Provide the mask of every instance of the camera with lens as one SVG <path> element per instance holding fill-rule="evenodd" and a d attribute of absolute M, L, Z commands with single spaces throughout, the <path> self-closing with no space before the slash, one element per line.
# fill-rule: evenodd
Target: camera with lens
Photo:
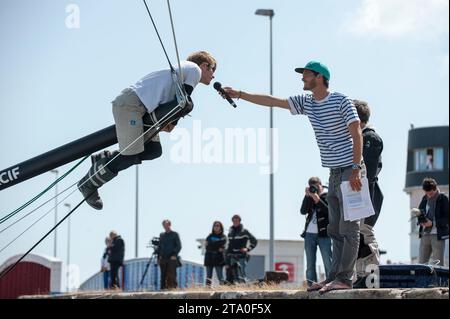
<path fill-rule="evenodd" d="M 158 237 L 153 237 L 151 241 L 152 246 L 157 247 L 159 246 L 160 242 L 160 238 Z"/>
<path fill-rule="evenodd" d="M 418 221 L 418 224 L 426 223 L 428 220 L 426 216 L 426 214 L 425 210 L 416 208 L 413 208 L 411 211 L 411 213 L 412 217 L 416 217 Z"/>
<path fill-rule="evenodd" d="M 314 185 L 310 185 L 309 188 L 309 192 L 314 193 L 318 193 L 318 188 Z"/>

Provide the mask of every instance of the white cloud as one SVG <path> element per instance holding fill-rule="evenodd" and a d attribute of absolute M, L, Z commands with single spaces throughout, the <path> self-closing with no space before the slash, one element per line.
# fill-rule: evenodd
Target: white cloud
<path fill-rule="evenodd" d="M 344 31 L 363 36 L 376 36 L 395 37 L 410 36 L 416 38 L 435 38 L 449 33 L 449 0 L 363 0 L 360 7 L 354 12 L 350 16 L 345 22 L 343 26 Z"/>

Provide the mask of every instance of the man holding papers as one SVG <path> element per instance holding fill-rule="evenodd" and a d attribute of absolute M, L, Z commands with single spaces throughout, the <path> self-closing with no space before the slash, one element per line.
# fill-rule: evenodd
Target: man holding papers
<path fill-rule="evenodd" d="M 285 99 L 263 94 L 254 94 L 224 86 L 225 92 L 232 98 L 240 98 L 253 103 L 270 107 L 279 107 L 289 110 L 294 115 L 300 114 L 308 116 L 313 128 L 320 151 L 322 166 L 330 168 L 329 190 L 327 198 L 329 206 L 329 218 L 328 233 L 333 242 L 333 253 L 331 270 L 327 279 L 323 282 L 313 284 L 308 290 L 320 290 L 320 293 L 338 289 L 351 289 L 355 265 L 359 244 L 359 220 L 345 220 L 344 215 L 344 202 L 341 189 L 341 183 L 347 181 L 351 189 L 355 192 L 360 192 L 362 187 L 361 179 L 365 174 L 365 167 L 362 161 L 362 135 L 359 118 L 355 107 L 351 99 L 343 94 L 329 91 L 330 71 L 324 64 L 316 61 L 311 61 L 304 67 L 295 69 L 295 71 L 302 74 L 303 90 L 312 92 L 312 94 L 304 94 L 293 96 Z"/>

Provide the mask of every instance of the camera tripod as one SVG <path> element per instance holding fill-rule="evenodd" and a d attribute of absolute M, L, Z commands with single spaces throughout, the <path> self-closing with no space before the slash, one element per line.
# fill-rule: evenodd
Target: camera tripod
<path fill-rule="evenodd" d="M 139 286 L 142 287 L 145 277 L 146 276 L 149 269 L 149 268 L 153 261 L 154 263 L 154 277 L 152 290 L 156 290 L 157 288 L 157 266 L 158 268 L 157 257 L 158 255 L 156 250 L 154 250 L 154 251 L 149 259 L 149 260 L 146 265 L 143 275 L 141 279 L 140 284 Z"/>

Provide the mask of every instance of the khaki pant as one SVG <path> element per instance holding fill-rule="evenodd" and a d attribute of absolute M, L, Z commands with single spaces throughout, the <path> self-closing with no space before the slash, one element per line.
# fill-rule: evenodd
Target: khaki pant
<path fill-rule="evenodd" d="M 330 272 L 328 276 L 327 281 L 337 280 L 346 284 L 352 287 L 352 281 L 355 271 L 355 266 L 358 253 L 360 234 L 360 220 L 352 221 L 344 221 L 344 214 L 342 194 L 340 187 L 341 183 L 349 180 L 352 170 L 350 166 L 345 168 L 330 169 L 329 186 L 329 190 L 327 195 L 327 199 L 329 212 L 329 223 L 327 229 L 328 235 L 331 237 L 333 246 L 332 253 L 332 263 Z M 365 177 L 366 173 L 365 166 L 362 164 L 361 177 Z"/>
<path fill-rule="evenodd" d="M 125 88 L 112 102 L 112 106 L 113 114 L 116 126 L 116 132 L 119 145 L 119 151 L 124 155 L 133 155 L 141 153 L 144 151 L 144 144 L 150 138 L 151 131 L 147 132 L 143 137 L 142 135 L 147 128 L 144 128 L 143 117 L 147 111 L 145 106 L 133 90 L 129 88 Z M 155 141 L 159 141 L 158 134 L 151 140 Z"/>
<path fill-rule="evenodd" d="M 445 240 L 437 240 L 437 234 L 423 234 L 420 240 L 419 257 L 419 263 L 424 264 L 433 263 L 439 261 L 439 266 L 444 266 L 444 260 Z M 431 256 L 431 261 L 430 259 Z"/>
<path fill-rule="evenodd" d="M 364 239 L 364 244 L 368 246 L 372 253 L 367 256 L 362 258 L 358 258 L 356 262 L 356 270 L 357 276 L 362 277 L 371 274 L 367 267 L 370 265 L 380 265 L 380 255 L 379 251 L 378 244 L 375 238 L 373 227 L 361 221 L 360 224 L 360 232 Z"/>

